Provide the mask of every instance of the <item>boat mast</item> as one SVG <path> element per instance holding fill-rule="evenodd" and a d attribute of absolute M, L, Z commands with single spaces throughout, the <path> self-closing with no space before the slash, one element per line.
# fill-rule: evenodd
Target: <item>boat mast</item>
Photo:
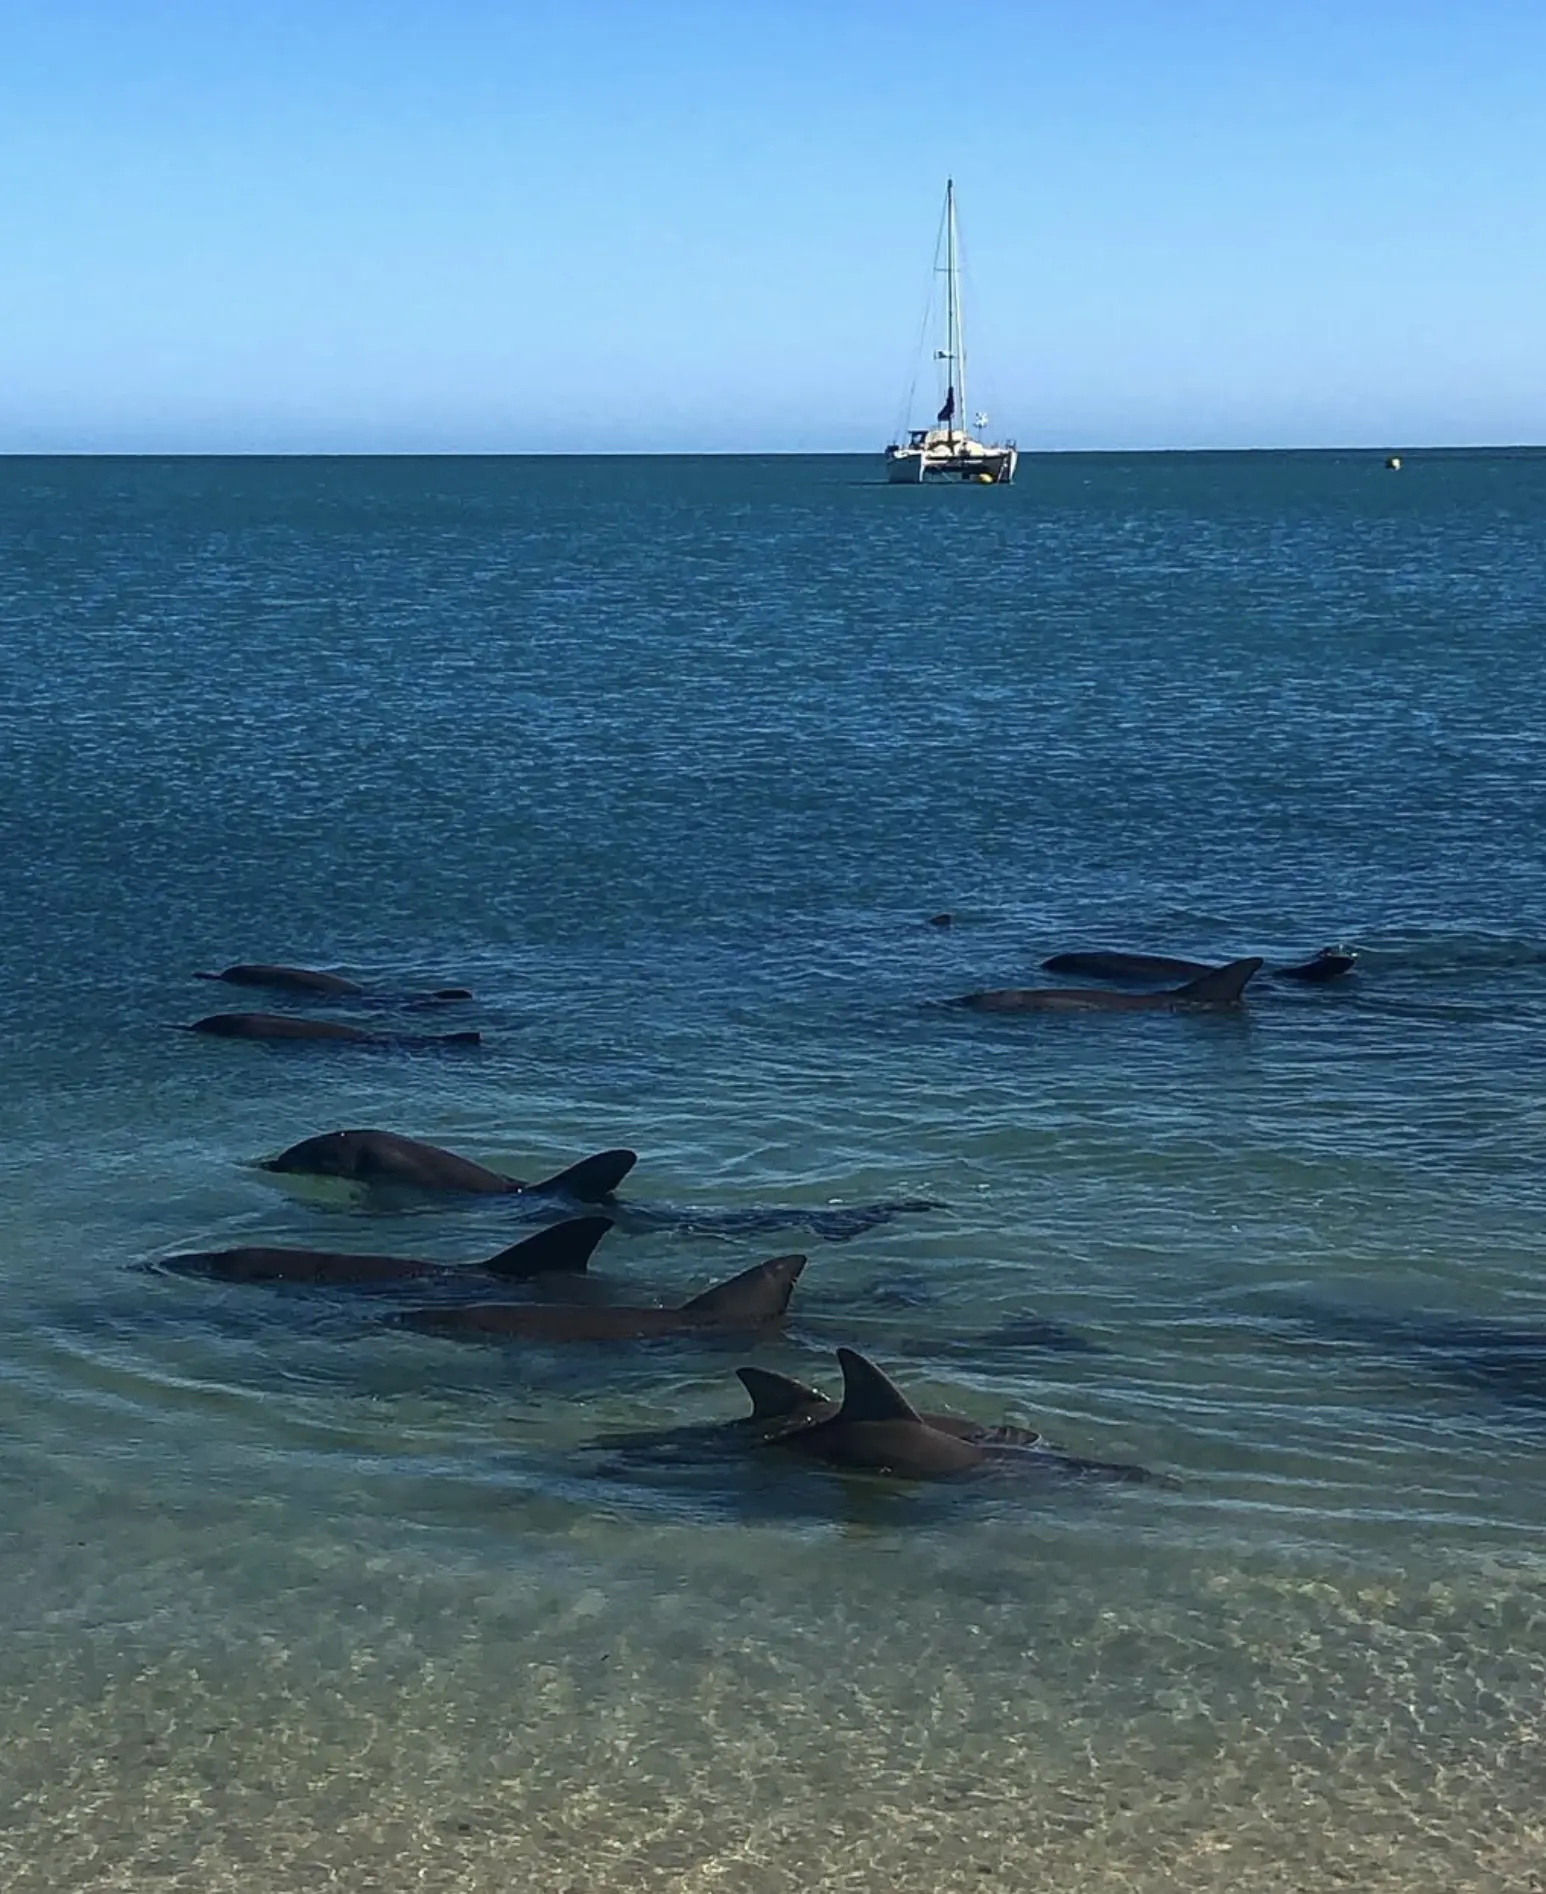
<path fill-rule="evenodd" d="M 960 315 L 956 224 L 953 179 L 947 179 L 946 221 L 947 225 L 947 356 L 949 367 L 949 386 L 955 400 L 948 422 L 950 447 L 954 448 L 954 423 L 957 413 L 963 417 L 963 431 L 966 399 Z"/>

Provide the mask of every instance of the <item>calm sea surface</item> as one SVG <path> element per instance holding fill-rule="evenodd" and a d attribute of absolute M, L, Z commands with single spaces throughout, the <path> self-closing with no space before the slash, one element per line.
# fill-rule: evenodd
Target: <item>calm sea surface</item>
<path fill-rule="evenodd" d="M 954 1894 L 954 1890 L 1497 1890 L 1546 1888 L 1546 455 L 1412 453 L 1396 475 L 1374 454 L 1026 458 L 1013 489 L 889 489 L 874 459 L 0 461 L 0 1166 L 0 1623 L 0 1884 L 13 1894 L 122 1889 Z M 140 1267 L 177 1249 L 268 1241 L 471 1261 L 523 1233 L 514 1204 L 376 1206 L 340 1187 L 285 1188 L 256 1161 L 311 1133 L 364 1124 L 416 1134 L 530 1178 L 605 1145 L 638 1150 L 630 1200 L 722 1211 L 929 1196 L 945 1205 L 836 1243 L 802 1232 L 614 1231 L 596 1255 L 597 1294 L 671 1302 L 792 1246 L 811 1256 L 783 1337 L 756 1345 L 477 1348 L 393 1328 L 394 1295 L 207 1285 Z M 838 1345 L 861 1347 L 928 1405 L 1035 1425 L 1071 1451 L 1144 1463 L 1174 1483 L 1106 1488 L 1009 1477 L 909 1490 L 757 1457 L 632 1454 L 597 1438 L 732 1418 L 746 1358 L 834 1386 Z M 1358 972 L 1325 990 L 1258 978 L 1241 1015 L 975 1016 L 934 1004 L 974 987 L 1033 983 L 1047 953 L 1084 945 L 1292 962 L 1333 941 L 1359 948 Z M 190 976 L 240 959 L 332 967 L 387 990 L 461 982 L 477 999 L 427 1015 L 332 1006 L 333 1017 L 482 1029 L 480 1048 L 438 1053 L 234 1044 L 173 1030 L 211 1010 L 273 1004 Z"/>

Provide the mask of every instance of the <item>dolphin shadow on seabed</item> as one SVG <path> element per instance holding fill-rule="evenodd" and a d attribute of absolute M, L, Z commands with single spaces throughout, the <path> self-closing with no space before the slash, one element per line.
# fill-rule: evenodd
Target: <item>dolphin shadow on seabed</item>
<path fill-rule="evenodd" d="M 1521 1415 L 1546 1418 L 1546 1325 L 1526 1325 L 1423 1312 L 1359 1309 L 1306 1299 L 1272 1309 L 1273 1318 L 1287 1324 L 1301 1343 L 1322 1344 L 1338 1352 L 1350 1348 L 1413 1368 L 1447 1383 L 1485 1395 Z"/>
<path fill-rule="evenodd" d="M 892 1199 L 846 1206 L 685 1207 L 619 1198 L 615 1191 L 637 1163 L 637 1153 L 623 1148 L 597 1153 L 539 1182 L 527 1183 L 429 1143 L 380 1129 L 348 1129 L 308 1138 L 263 1162 L 261 1168 L 277 1174 L 334 1178 L 366 1186 L 381 1207 L 421 1194 L 519 1198 L 524 1209 L 541 1216 L 566 1202 L 600 1206 L 625 1234 L 662 1234 L 731 1238 L 798 1229 L 835 1243 L 845 1241 L 900 1216 L 944 1208 L 930 1199 Z"/>

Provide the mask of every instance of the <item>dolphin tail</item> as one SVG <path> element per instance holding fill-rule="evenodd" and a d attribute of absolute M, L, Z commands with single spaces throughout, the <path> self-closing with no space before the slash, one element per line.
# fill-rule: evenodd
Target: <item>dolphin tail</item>
<path fill-rule="evenodd" d="M 523 1280 L 537 1275 L 584 1272 L 595 1249 L 604 1235 L 613 1227 L 612 1220 L 604 1217 L 571 1218 L 546 1227 L 530 1237 L 498 1253 L 478 1266 L 484 1271 L 508 1280 Z"/>
<path fill-rule="evenodd" d="M 768 1260 L 753 1267 L 693 1298 L 681 1306 L 682 1311 L 731 1322 L 761 1323 L 775 1320 L 785 1312 L 795 1284 L 808 1259 L 803 1254 L 792 1254 Z"/>
<path fill-rule="evenodd" d="M 844 1379 L 844 1396 L 841 1408 L 833 1424 L 837 1426 L 861 1422 L 906 1420 L 923 1425 L 921 1417 L 897 1387 L 874 1363 L 852 1349 L 841 1347 L 836 1351 Z"/>
<path fill-rule="evenodd" d="M 1254 956 L 1233 961 L 1220 968 L 1214 969 L 1174 989 L 1173 997 L 1199 1004 L 1230 1005 L 1238 1003 L 1245 986 L 1264 964 L 1262 957 Z"/>
<path fill-rule="evenodd" d="M 594 1154 L 541 1181 L 526 1187 L 527 1194 L 564 1195 L 581 1202 L 599 1202 L 609 1198 L 637 1163 L 637 1153 L 620 1148 Z"/>
<path fill-rule="evenodd" d="M 815 1406 L 826 1407 L 826 1397 L 819 1391 L 790 1377 L 755 1366 L 741 1366 L 736 1372 L 752 1402 L 752 1418 L 758 1420 L 786 1419 Z"/>

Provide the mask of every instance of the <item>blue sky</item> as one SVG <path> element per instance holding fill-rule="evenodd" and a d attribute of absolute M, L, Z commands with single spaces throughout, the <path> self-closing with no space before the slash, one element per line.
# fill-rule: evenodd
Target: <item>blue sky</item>
<path fill-rule="evenodd" d="M 1546 5 L 1539 0 L 974 0 L 926 7 L 909 0 L 503 0 L 0 0 L 0 451 L 876 450 L 892 434 L 912 371 L 945 175 L 956 175 L 966 256 L 972 401 L 1029 449 L 1546 441 Z"/>

